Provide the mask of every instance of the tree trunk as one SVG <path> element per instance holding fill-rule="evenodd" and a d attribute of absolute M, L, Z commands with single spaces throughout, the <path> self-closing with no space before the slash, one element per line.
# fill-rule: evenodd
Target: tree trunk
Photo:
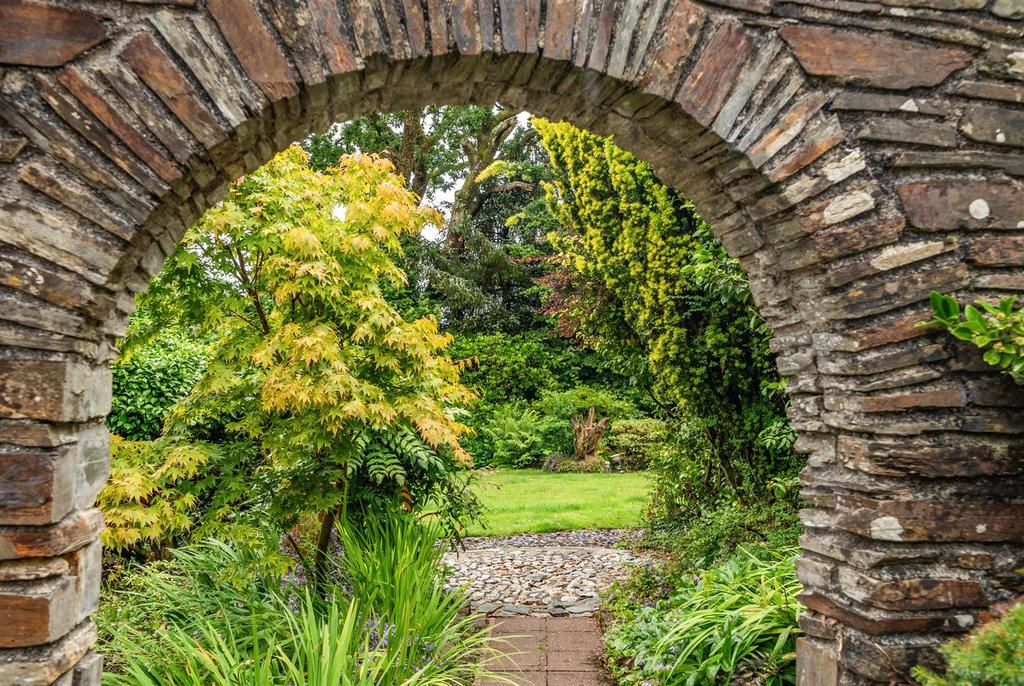
<path fill-rule="evenodd" d="M 422 124 L 423 109 L 404 111 L 403 116 L 403 132 L 396 162 L 397 172 L 407 182 L 409 189 L 422 198 L 427 189 L 427 175 L 424 162 L 423 150 L 427 143 Z"/>
<path fill-rule="evenodd" d="M 313 581 L 317 594 L 323 596 L 325 592 L 328 579 L 328 572 L 331 536 L 333 532 L 336 519 L 336 510 L 332 509 L 322 513 L 314 558 Z"/>

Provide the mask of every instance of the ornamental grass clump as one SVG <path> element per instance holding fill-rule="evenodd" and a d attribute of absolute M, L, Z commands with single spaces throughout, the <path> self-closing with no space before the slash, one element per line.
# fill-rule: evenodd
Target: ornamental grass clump
<path fill-rule="evenodd" d="M 251 577 L 223 579 L 221 569 L 239 569 L 252 554 L 233 544 L 210 542 L 175 551 L 172 561 L 137 571 L 137 583 L 117 602 L 134 607 L 128 622 L 116 624 L 110 616 L 100 614 L 103 651 L 113 656 L 116 673 L 105 673 L 104 686 L 450 686 L 474 684 L 480 678 L 492 678 L 485 666 L 497 657 L 494 640 L 461 611 L 465 604 L 463 593 L 445 590 L 437 530 L 418 523 L 409 515 L 396 515 L 376 523 L 341 528 L 344 550 L 336 576 L 339 580 L 325 585 L 289 584 L 281 577 L 255 571 Z"/>
<path fill-rule="evenodd" d="M 615 618 L 605 636 L 606 652 L 612 673 L 622 685 L 667 686 L 696 686 L 737 683 L 777 686 L 795 683 L 795 639 L 800 634 L 797 624 L 800 607 L 796 599 L 800 589 L 792 559 L 795 551 L 785 550 L 765 560 L 743 551 L 726 563 L 703 572 L 693 578 L 678 579 L 672 594 L 651 606 L 632 607 Z"/>

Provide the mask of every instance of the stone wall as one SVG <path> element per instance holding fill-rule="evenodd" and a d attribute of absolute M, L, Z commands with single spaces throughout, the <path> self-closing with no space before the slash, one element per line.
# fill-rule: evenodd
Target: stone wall
<path fill-rule="evenodd" d="M 134 300 L 192 222 L 224 193 L 227 184 L 308 133 L 367 111 L 444 102 L 503 103 L 614 135 L 693 201 L 748 271 L 760 311 L 774 329 L 779 368 L 788 378 L 799 448 L 807 453 L 805 531 L 799 573 L 805 587 L 799 665 L 802 685 L 906 682 L 910 664 L 934 661 L 934 645 L 984 619 L 993 605 L 1021 593 L 1024 579 L 1024 394 L 984 364 L 974 350 L 914 324 L 928 317 L 927 295 L 934 289 L 989 299 L 1024 290 L 1024 4 L 1019 0 L 139 0 L 0 0 L 0 684 L 96 686 L 101 668 L 89 615 L 97 603 L 101 518 L 92 503 L 108 471 L 109 362 Z"/>

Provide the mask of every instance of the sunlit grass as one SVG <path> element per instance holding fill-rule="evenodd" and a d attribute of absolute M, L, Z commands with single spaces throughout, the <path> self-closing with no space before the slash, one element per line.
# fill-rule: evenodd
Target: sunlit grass
<path fill-rule="evenodd" d="M 517 533 L 534 533 L 576 529 L 619 528 L 638 526 L 643 512 L 649 501 L 650 481 L 645 473 L 603 474 L 550 473 L 539 470 L 497 470 L 482 473 L 474 488 L 486 507 L 484 526 L 474 525 L 469 528 L 468 535 L 505 535 Z"/>

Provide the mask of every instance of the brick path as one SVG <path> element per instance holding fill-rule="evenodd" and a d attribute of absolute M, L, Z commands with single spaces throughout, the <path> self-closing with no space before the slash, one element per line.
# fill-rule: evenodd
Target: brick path
<path fill-rule="evenodd" d="M 518 617 L 513 618 L 489 618 L 487 623 L 494 627 L 492 634 L 507 641 L 506 649 L 510 654 L 489 666 L 494 671 L 499 671 L 519 686 L 608 686 L 611 682 L 604 677 L 599 663 L 603 645 L 595 620 L 588 618 Z M 498 686 L 503 682 L 485 681 L 478 686 Z"/>

